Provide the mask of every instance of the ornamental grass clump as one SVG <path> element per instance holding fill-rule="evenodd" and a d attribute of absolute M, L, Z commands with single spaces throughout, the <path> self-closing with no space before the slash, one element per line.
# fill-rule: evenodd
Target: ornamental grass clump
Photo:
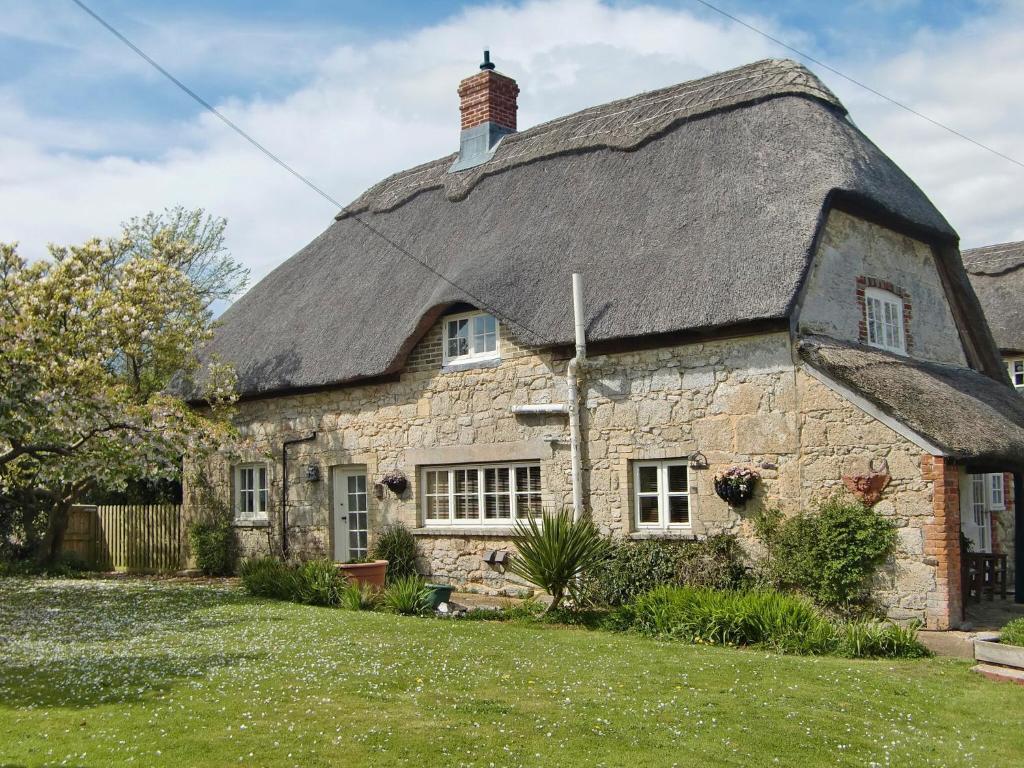
<path fill-rule="evenodd" d="M 1000 642 L 1006 644 L 1020 646 L 1024 646 L 1024 618 L 1019 618 L 1008 623 L 1001 629 L 1000 636 Z"/>
<path fill-rule="evenodd" d="M 917 641 L 917 628 L 870 622 L 847 622 L 835 624 L 808 599 L 771 590 L 736 591 L 686 587 L 659 587 L 643 595 L 618 611 L 609 626 L 701 644 L 762 647 L 781 653 L 816 655 L 832 654 L 853 657 L 915 658 L 928 655 L 928 651 Z"/>
<path fill-rule="evenodd" d="M 408 527 L 400 523 L 393 523 L 385 526 L 377 537 L 371 555 L 371 559 L 382 559 L 388 561 L 386 580 L 389 584 L 400 579 L 417 574 L 416 561 L 418 554 L 418 546 L 415 538 Z"/>
<path fill-rule="evenodd" d="M 416 615 L 425 613 L 428 609 L 430 598 L 426 586 L 426 582 L 420 577 L 415 575 L 404 577 L 395 581 L 384 590 L 381 600 L 383 606 L 393 612 L 405 615 Z"/>
<path fill-rule="evenodd" d="M 324 558 L 308 560 L 294 570 L 295 591 L 293 600 L 310 605 L 335 607 L 341 604 L 341 594 L 348 582 L 331 560 Z"/>
<path fill-rule="evenodd" d="M 376 589 L 371 585 L 350 580 L 342 589 L 340 593 L 339 606 L 344 609 L 356 611 L 365 610 L 372 610 L 379 604 L 380 596 Z"/>
<path fill-rule="evenodd" d="M 546 590 L 553 597 L 547 611 L 557 610 L 569 589 L 578 578 L 596 566 L 606 555 L 607 543 L 589 518 L 574 520 L 568 510 L 553 513 L 544 512 L 542 522 L 532 517 L 517 523 L 513 541 L 518 551 L 511 560 L 508 570 L 521 578 Z"/>
<path fill-rule="evenodd" d="M 281 600 L 295 600 L 297 592 L 297 582 L 295 570 L 277 558 L 269 557 L 259 557 L 241 561 L 239 572 L 242 586 L 250 595 Z"/>

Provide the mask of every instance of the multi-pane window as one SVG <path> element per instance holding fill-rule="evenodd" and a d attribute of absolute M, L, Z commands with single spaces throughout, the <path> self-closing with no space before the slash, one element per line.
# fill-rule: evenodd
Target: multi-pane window
<path fill-rule="evenodd" d="M 1019 390 L 1024 390 L 1024 359 L 1008 359 L 1006 363 L 1011 382 Z"/>
<path fill-rule="evenodd" d="M 366 479 L 366 474 L 348 475 L 346 479 L 346 497 L 348 514 L 349 556 L 353 561 L 366 557 L 368 552 L 368 515 Z"/>
<path fill-rule="evenodd" d="M 640 462 L 634 463 L 634 495 L 635 523 L 637 528 L 684 528 L 690 526 L 688 467 L 684 461 L 670 460 L 671 461 Z"/>
<path fill-rule="evenodd" d="M 541 488 L 540 465 L 530 464 L 430 467 L 422 470 L 422 500 L 425 525 L 440 524 L 473 525 L 510 525 L 519 520 L 541 517 Z"/>
<path fill-rule="evenodd" d="M 990 552 L 990 517 L 986 502 L 986 482 L 988 475 L 975 474 L 970 476 L 972 487 L 972 506 L 973 520 L 976 532 L 975 543 L 978 552 Z"/>
<path fill-rule="evenodd" d="M 899 353 L 906 353 L 906 347 L 902 299 L 890 292 L 875 288 L 868 288 L 865 292 L 865 306 L 868 343 L 872 346 Z"/>
<path fill-rule="evenodd" d="M 444 322 L 444 364 L 496 358 L 499 356 L 499 334 L 497 320 L 491 315 L 480 312 L 447 317 Z"/>
<path fill-rule="evenodd" d="M 989 494 L 988 498 L 989 502 L 989 509 L 993 511 L 1005 511 L 1004 484 L 1003 473 L 992 473 L 987 475 L 988 480 Z"/>
<path fill-rule="evenodd" d="M 261 464 L 239 465 L 235 470 L 235 517 L 240 520 L 261 520 L 267 518 L 268 502 L 267 467 Z"/>

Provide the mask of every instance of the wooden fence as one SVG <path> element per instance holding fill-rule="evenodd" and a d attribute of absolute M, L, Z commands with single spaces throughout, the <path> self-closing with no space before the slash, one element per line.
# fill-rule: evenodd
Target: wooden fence
<path fill-rule="evenodd" d="M 181 552 L 181 509 L 179 505 L 166 504 L 162 505 L 119 505 L 101 506 L 79 505 L 72 508 L 64 541 L 64 551 L 76 553 L 94 567 L 103 570 L 158 571 L 176 570 L 180 568 Z"/>

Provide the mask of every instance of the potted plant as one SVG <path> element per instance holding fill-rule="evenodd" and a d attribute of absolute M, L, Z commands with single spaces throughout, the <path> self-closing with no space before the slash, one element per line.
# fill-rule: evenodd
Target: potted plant
<path fill-rule="evenodd" d="M 369 586 L 376 590 L 384 589 L 388 561 L 383 559 L 376 559 L 360 558 L 347 562 L 338 564 L 338 569 L 351 581 L 356 584 Z"/>
<path fill-rule="evenodd" d="M 397 495 L 401 495 L 405 491 L 408 486 L 408 480 L 404 473 L 396 469 L 385 474 L 381 481 L 383 485 Z"/>
<path fill-rule="evenodd" d="M 435 610 L 443 603 L 449 602 L 454 586 L 432 583 L 427 583 L 424 588 L 427 598 L 427 602 L 431 610 Z"/>
<path fill-rule="evenodd" d="M 743 505 L 753 496 L 754 487 L 760 476 L 757 471 L 746 467 L 733 466 L 715 476 L 714 483 L 716 494 L 731 506 L 735 507 Z"/>
<path fill-rule="evenodd" d="M 992 679 L 1009 680 L 1024 684 L 1024 619 L 1017 619 L 1004 626 L 999 634 L 982 635 L 974 639 L 974 657 L 978 664 L 974 669 Z"/>

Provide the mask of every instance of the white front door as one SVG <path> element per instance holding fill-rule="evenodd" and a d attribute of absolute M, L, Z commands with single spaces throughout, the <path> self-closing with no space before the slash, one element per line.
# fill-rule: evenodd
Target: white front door
<path fill-rule="evenodd" d="M 990 476 L 983 474 L 968 474 L 962 469 L 960 475 L 961 527 L 963 535 L 971 541 L 973 552 L 986 553 L 991 551 L 991 515 L 987 499 L 988 489 L 986 484 Z"/>
<path fill-rule="evenodd" d="M 333 500 L 332 521 L 333 557 L 335 561 L 344 562 L 366 557 L 368 552 L 368 516 L 366 474 L 361 470 L 351 470 L 340 468 L 335 468 L 333 476 Z"/>

